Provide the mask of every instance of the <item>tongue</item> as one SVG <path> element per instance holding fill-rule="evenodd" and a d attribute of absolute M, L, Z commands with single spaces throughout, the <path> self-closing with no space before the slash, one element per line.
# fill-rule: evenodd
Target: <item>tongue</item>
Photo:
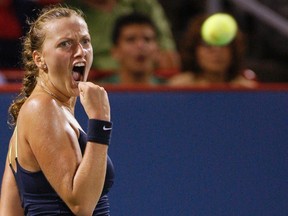
<path fill-rule="evenodd" d="M 80 81 L 81 77 L 80 73 L 76 72 L 74 72 L 74 70 L 72 75 L 74 80 L 76 81 Z"/>

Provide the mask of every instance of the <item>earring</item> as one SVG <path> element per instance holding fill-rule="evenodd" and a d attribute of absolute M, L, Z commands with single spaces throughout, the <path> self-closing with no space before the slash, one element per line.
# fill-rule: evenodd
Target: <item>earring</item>
<path fill-rule="evenodd" d="M 45 72 L 47 69 L 47 65 L 46 64 L 42 64 L 42 68 Z"/>

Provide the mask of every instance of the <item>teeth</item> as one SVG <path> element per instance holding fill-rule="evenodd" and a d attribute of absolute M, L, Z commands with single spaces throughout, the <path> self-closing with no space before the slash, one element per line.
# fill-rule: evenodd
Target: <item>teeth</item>
<path fill-rule="evenodd" d="M 86 65 L 82 62 L 78 62 L 80 63 L 77 63 L 73 66 L 82 67 L 80 66 L 84 66 Z"/>

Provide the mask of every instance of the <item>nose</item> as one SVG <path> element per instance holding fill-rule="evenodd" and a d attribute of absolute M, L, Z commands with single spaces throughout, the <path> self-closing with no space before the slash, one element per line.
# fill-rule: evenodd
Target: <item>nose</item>
<path fill-rule="evenodd" d="M 144 47 L 146 43 L 145 44 L 145 40 L 141 39 L 138 39 L 136 42 L 137 47 L 139 48 L 143 48 Z"/>
<path fill-rule="evenodd" d="M 82 43 L 78 43 L 76 49 L 75 56 L 82 56 L 80 57 L 86 56 L 86 51 L 81 44 Z"/>

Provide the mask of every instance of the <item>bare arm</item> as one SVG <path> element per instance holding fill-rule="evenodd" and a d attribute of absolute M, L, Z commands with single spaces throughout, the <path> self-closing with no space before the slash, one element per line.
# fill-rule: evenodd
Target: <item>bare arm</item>
<path fill-rule="evenodd" d="M 106 172 L 108 146 L 103 144 L 88 142 L 86 148 L 85 153 L 82 157 L 78 142 L 78 138 L 74 129 L 63 115 L 56 103 L 50 100 L 47 100 L 38 102 L 31 103 L 31 107 L 28 107 L 24 116 L 24 123 L 34 115 L 33 120 L 30 120 L 29 129 L 27 129 L 27 139 L 40 168 L 43 172 L 51 185 L 75 215 L 91 215 L 101 195 L 103 188 Z M 81 101 L 89 118 L 95 118 L 107 121 L 110 121 L 110 107 L 106 91 L 98 86 L 91 83 L 84 83 L 80 85 Z"/>
<path fill-rule="evenodd" d="M 24 216 L 24 212 L 22 206 L 21 208 L 21 203 L 18 190 L 14 176 L 9 166 L 8 159 L 6 162 L 5 169 L 2 181 L 1 193 L 0 210 L 0 215 L 11 216 L 15 216 L 15 215 L 19 216 L 23 215 Z"/>

